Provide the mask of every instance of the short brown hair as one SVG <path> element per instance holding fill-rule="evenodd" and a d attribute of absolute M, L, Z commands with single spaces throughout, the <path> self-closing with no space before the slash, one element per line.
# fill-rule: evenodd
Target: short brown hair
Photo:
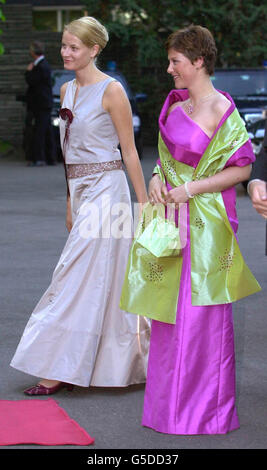
<path fill-rule="evenodd" d="M 214 68 L 217 54 L 217 50 L 214 39 L 210 31 L 206 28 L 199 25 L 190 25 L 190 26 L 174 32 L 169 36 L 166 42 L 166 49 L 168 50 L 172 48 L 183 54 L 193 63 L 199 58 L 203 57 L 204 62 L 203 64 L 209 76 L 214 73 Z"/>

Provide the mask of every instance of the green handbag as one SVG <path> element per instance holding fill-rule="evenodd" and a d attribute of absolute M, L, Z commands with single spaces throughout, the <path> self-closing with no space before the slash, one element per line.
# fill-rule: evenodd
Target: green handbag
<path fill-rule="evenodd" d="M 181 246 L 179 234 L 179 230 L 176 226 L 175 223 L 159 216 L 152 219 L 147 226 L 143 231 L 136 239 L 137 242 L 158 258 L 165 257 L 170 257 L 179 256 L 181 253 Z"/>
<path fill-rule="evenodd" d="M 175 225 L 175 223 L 162 217 L 163 213 L 165 214 L 165 206 L 160 216 L 158 211 L 155 215 L 153 206 L 147 205 L 143 211 L 142 217 L 139 222 L 129 256 L 120 301 L 120 308 L 128 312 L 145 316 L 158 321 L 174 324 L 176 321 L 176 315 L 182 259 L 179 234 L 179 230 Z"/>

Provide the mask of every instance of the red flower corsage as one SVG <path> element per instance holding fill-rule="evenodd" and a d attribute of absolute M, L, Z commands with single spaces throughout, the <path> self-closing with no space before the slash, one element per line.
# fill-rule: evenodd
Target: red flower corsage
<path fill-rule="evenodd" d="M 61 108 L 59 114 L 60 117 L 64 120 L 66 120 L 65 134 L 64 138 L 63 147 L 63 156 L 65 156 L 65 152 L 67 143 L 69 138 L 69 127 L 73 120 L 73 114 L 71 110 L 67 108 Z"/>
<path fill-rule="evenodd" d="M 63 120 L 67 120 L 69 123 L 70 125 L 73 120 L 73 116 L 72 111 L 67 108 L 61 108 L 59 114 L 60 116 Z"/>

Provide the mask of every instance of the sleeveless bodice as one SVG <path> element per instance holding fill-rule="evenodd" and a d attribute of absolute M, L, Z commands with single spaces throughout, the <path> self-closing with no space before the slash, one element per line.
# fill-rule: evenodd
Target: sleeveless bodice
<path fill-rule="evenodd" d="M 65 151 L 65 160 L 66 164 L 98 163 L 122 159 L 118 148 L 119 140 L 116 131 L 109 113 L 105 111 L 102 105 L 103 95 L 107 86 L 114 79 L 110 77 L 99 82 L 81 87 L 80 88 L 74 105 L 75 92 L 77 88 L 75 79 L 69 82 L 67 86 L 62 108 L 67 108 L 71 110 L 73 114 L 73 120 L 70 126 L 69 136 Z M 60 119 L 60 136 L 62 149 L 65 132 L 66 121 Z"/>

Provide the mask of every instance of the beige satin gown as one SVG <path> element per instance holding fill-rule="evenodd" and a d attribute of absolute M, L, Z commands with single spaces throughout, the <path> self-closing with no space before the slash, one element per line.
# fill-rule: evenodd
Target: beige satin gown
<path fill-rule="evenodd" d="M 77 164 L 100 163 L 101 171 L 94 173 L 69 179 L 73 226 L 52 277 L 51 283 L 32 313 L 11 363 L 12 367 L 37 377 L 58 380 L 84 386 L 123 386 L 145 382 L 146 376 L 150 331 L 150 322 L 145 318 L 127 313 L 119 309 L 120 294 L 132 238 L 132 220 L 130 194 L 125 174 L 122 169 L 106 171 L 107 162 L 121 160 L 118 144 L 118 137 L 109 114 L 102 108 L 102 100 L 105 89 L 113 79 L 109 78 L 95 84 L 81 87 L 73 108 L 76 87 L 75 80 L 69 82 L 62 107 L 71 109 L 74 115 L 70 128 L 69 140 L 66 150 L 65 158 L 68 165 Z M 65 133 L 65 121 L 60 121 L 61 143 Z"/>

